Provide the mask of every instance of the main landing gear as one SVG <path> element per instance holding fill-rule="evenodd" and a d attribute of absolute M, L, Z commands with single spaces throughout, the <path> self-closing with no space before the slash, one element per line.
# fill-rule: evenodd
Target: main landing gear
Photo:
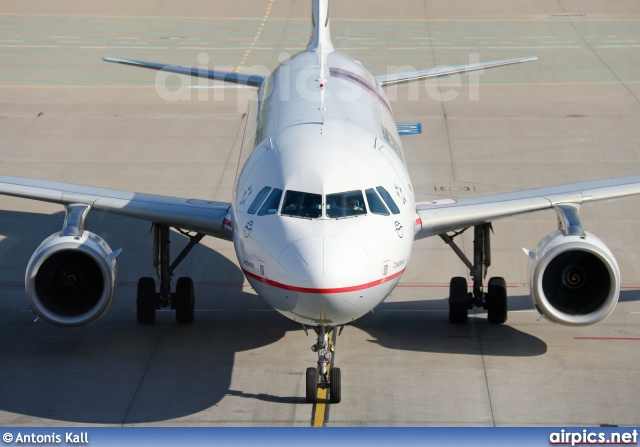
<path fill-rule="evenodd" d="M 312 345 L 311 350 L 318 354 L 318 358 L 317 367 L 311 367 L 306 369 L 306 402 L 311 403 L 318 402 L 318 388 L 329 390 L 329 403 L 339 403 L 341 400 L 341 372 L 339 368 L 333 366 L 333 362 L 335 354 L 335 348 L 337 336 L 341 333 L 344 326 L 336 333 L 336 327 L 326 326 L 322 326 L 312 328 L 317 333 L 317 340 L 316 344 Z M 307 327 L 303 328 L 307 333 Z"/>
<path fill-rule="evenodd" d="M 156 281 L 150 277 L 144 277 L 139 279 L 137 287 L 137 321 L 141 324 L 151 324 L 155 322 L 157 309 L 170 307 L 175 310 L 176 322 L 186 324 L 192 323 L 194 319 L 194 307 L 195 301 L 193 280 L 188 277 L 178 278 L 175 291 L 171 292 L 171 279 L 177 267 L 194 246 L 198 244 L 204 235 L 199 233 L 194 235 L 179 231 L 190 239 L 189 243 L 170 265 L 170 232 L 168 226 L 154 223 L 153 227 L 154 239 L 153 264 L 156 269 L 160 285 L 159 292 L 156 288 Z"/>
<path fill-rule="evenodd" d="M 490 223 L 474 226 L 474 258 L 472 263 L 455 243 L 453 239 L 463 233 L 466 229 L 452 235 L 444 234 L 439 235 L 454 251 L 469 269 L 473 282 L 473 291 L 469 294 L 466 277 L 455 277 L 451 279 L 449 299 L 449 319 L 452 324 L 464 324 L 468 318 L 468 311 L 476 307 L 487 309 L 488 321 L 493 324 L 504 324 L 507 319 L 507 302 L 506 283 L 503 277 L 494 277 L 489 279 L 487 292 L 483 292 L 483 280 L 486 276 L 487 270 L 491 264 L 490 245 L 490 234 L 492 230 Z"/>

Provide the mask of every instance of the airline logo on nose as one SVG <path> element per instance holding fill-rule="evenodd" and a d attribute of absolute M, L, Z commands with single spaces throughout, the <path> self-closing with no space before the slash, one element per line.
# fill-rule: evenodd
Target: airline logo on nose
<path fill-rule="evenodd" d="M 244 234 L 245 238 L 248 238 L 253 228 L 253 221 L 249 221 L 244 228 Z"/>
<path fill-rule="evenodd" d="M 395 230 L 400 238 L 404 237 L 403 236 L 403 227 L 401 223 L 397 221 L 395 221 Z"/>

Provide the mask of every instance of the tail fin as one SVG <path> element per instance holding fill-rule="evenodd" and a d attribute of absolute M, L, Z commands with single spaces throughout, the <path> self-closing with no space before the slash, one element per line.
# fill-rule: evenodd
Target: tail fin
<path fill-rule="evenodd" d="M 330 31 L 329 8 L 329 0 L 312 0 L 312 34 L 306 51 L 322 53 L 329 53 L 335 51 L 331 40 Z"/>

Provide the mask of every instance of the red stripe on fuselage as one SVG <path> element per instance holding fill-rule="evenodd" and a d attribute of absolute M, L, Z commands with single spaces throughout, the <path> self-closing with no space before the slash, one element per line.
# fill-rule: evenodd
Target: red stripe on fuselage
<path fill-rule="evenodd" d="M 281 283 L 256 275 L 244 269 L 242 269 L 246 276 L 261 282 L 265 284 L 286 290 L 305 293 L 318 294 L 332 294 L 350 292 L 362 290 L 374 287 L 383 284 L 401 276 L 405 269 L 387 277 L 368 283 L 360 285 L 337 288 L 310 288 L 294 286 Z"/>

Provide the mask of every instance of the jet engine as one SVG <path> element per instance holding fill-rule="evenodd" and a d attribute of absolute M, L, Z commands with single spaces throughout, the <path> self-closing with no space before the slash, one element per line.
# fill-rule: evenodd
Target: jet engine
<path fill-rule="evenodd" d="M 620 271 L 614 256 L 605 244 L 598 237 L 583 231 L 578 232 L 557 231 L 549 235 L 541 241 L 535 254 L 530 254 L 533 260 L 531 267 L 531 293 L 536 309 L 545 317 L 551 321 L 566 325 L 576 326 L 593 324 L 607 317 L 613 310 L 618 301 L 620 286 Z"/>
<path fill-rule="evenodd" d="M 46 239 L 33 254 L 27 266 L 25 282 L 28 301 L 34 313 L 47 322 L 62 326 L 77 326 L 87 324 L 98 319 L 109 309 L 114 293 L 115 287 L 116 267 L 115 258 L 119 252 L 113 252 L 104 240 L 89 231 L 76 232 L 68 235 L 63 231 L 55 234 Z"/>

